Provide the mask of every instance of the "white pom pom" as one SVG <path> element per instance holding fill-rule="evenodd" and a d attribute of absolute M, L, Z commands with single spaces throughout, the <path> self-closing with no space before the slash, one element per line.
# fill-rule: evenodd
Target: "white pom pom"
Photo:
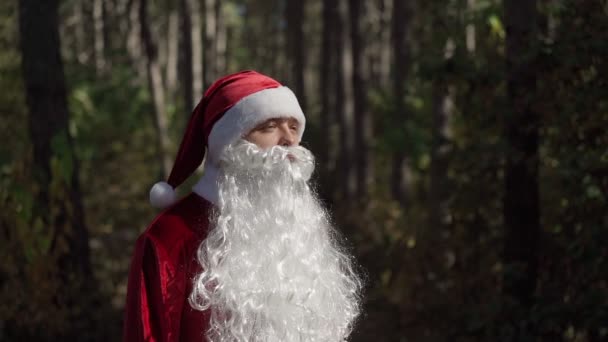
<path fill-rule="evenodd" d="M 176 202 L 176 195 L 175 191 L 171 185 L 166 182 L 162 181 L 157 183 L 151 188 L 150 195 L 150 202 L 154 207 L 161 208 L 165 208 Z"/>

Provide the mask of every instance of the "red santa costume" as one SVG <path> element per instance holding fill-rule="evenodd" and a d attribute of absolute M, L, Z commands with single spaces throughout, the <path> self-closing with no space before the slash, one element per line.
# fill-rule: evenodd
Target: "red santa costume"
<path fill-rule="evenodd" d="M 359 312 L 359 293 L 362 285 L 354 271 L 352 259 L 340 246 L 339 237 L 308 183 L 315 162 L 309 151 L 301 147 L 275 147 L 265 151 L 241 138 L 259 124 L 271 118 L 292 117 L 299 121 L 298 136 L 303 136 L 305 118 L 294 94 L 275 80 L 253 71 L 244 71 L 221 78 L 210 87 L 192 113 L 168 182 L 156 183 L 149 194 L 153 205 L 165 208 L 137 240 L 130 270 L 124 324 L 124 341 L 342 341 L 346 339 Z M 174 189 L 193 173 L 205 158 L 205 146 L 207 151 L 203 176 L 190 193 L 176 202 Z"/>

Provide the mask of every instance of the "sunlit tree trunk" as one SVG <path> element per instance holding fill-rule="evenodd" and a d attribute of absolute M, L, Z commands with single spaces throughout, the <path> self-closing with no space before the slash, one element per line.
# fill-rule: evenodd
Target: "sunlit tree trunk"
<path fill-rule="evenodd" d="M 143 43 L 147 65 L 148 85 L 153 102 L 155 127 L 157 131 L 158 151 L 158 156 L 162 169 L 162 173 L 166 179 L 172 167 L 172 159 L 169 154 L 169 144 L 168 127 L 165 97 L 161 69 L 159 64 L 157 47 L 154 41 L 150 30 L 147 6 L 149 0 L 140 0 L 140 7 L 139 14 L 141 26 L 141 39 Z"/>
<path fill-rule="evenodd" d="M 129 18 L 129 27 L 127 41 L 127 50 L 132 64 L 137 70 L 138 80 L 144 83 L 147 76 L 147 64 L 142 47 L 143 47 L 140 14 L 140 0 L 132 0 L 127 8 L 128 8 Z"/>
<path fill-rule="evenodd" d="M 468 22 L 465 28 L 465 33 L 466 35 L 465 40 L 467 51 L 472 54 L 476 51 L 476 29 L 474 23 Z M 476 4 L 476 0 L 467 0 L 466 13 L 467 11 L 467 18 L 472 21 L 475 8 Z"/>
<path fill-rule="evenodd" d="M 72 138 L 69 132 L 69 115 L 63 65 L 60 53 L 60 44 L 58 14 L 58 1 L 54 0 L 41 1 L 29 0 L 19 0 L 19 27 L 23 77 L 28 111 L 28 127 L 33 149 L 33 175 L 40 187 L 36 202 L 49 229 L 53 229 L 53 239 L 51 243 L 51 250 L 59 254 L 59 267 L 66 281 L 75 281 L 68 276 L 74 272 L 88 277 L 91 273 L 88 239 L 88 232 L 85 226 L 79 179 L 79 165 L 74 152 Z M 62 170 L 57 175 L 57 170 L 51 167 L 51 160 L 56 160 Z M 51 185 L 61 181 L 61 187 Z"/>
<path fill-rule="evenodd" d="M 226 53 L 227 47 L 227 29 L 224 10 L 223 9 L 222 1 L 217 1 L 215 9 L 216 13 L 216 20 L 217 24 L 216 33 L 217 31 L 216 40 L 216 58 L 215 65 L 216 77 L 220 77 L 226 74 L 227 62 L 227 57 Z"/>
<path fill-rule="evenodd" d="M 82 64 L 87 64 L 94 59 L 95 49 L 94 33 L 95 26 L 90 24 L 93 20 L 93 14 L 90 7 L 90 2 L 82 0 L 76 0 L 74 6 L 74 27 L 76 39 L 76 56 L 78 61 Z"/>
<path fill-rule="evenodd" d="M 172 5 L 168 14 L 168 30 L 166 36 L 166 52 L 167 56 L 166 71 L 166 82 L 167 94 L 172 98 L 172 102 L 176 93 L 178 68 L 179 30 L 179 15 L 177 10 Z"/>
<path fill-rule="evenodd" d="M 432 138 L 430 155 L 431 159 L 430 170 L 429 199 L 429 223 L 431 234 L 438 234 L 441 230 L 448 222 L 448 204 L 447 202 L 449 193 L 448 170 L 448 157 L 451 150 L 451 135 L 450 128 L 453 111 L 453 101 L 450 92 L 449 85 L 439 76 L 440 80 L 435 80 L 432 89 L 432 111 L 433 115 L 431 132 Z"/>
<path fill-rule="evenodd" d="M 340 67 L 336 68 L 341 75 L 337 75 L 336 86 L 336 114 L 338 118 L 340 134 L 340 170 L 339 182 L 341 190 L 341 194 L 343 198 L 351 198 L 355 195 L 356 187 L 355 169 L 353 164 L 354 160 L 353 156 L 354 152 L 354 102 L 353 79 L 353 57 L 351 39 L 349 27 L 349 17 L 348 4 L 347 0 L 339 0 L 339 14 L 336 26 L 336 36 L 339 37 L 336 49 L 338 55 Z"/>
<path fill-rule="evenodd" d="M 433 118 L 431 124 L 431 145 L 430 154 L 431 160 L 430 164 L 429 195 L 429 239 L 439 236 L 448 223 L 449 216 L 448 207 L 449 186 L 448 177 L 448 161 L 451 150 L 451 129 L 453 110 L 453 101 L 451 87 L 443 72 L 438 72 L 432 81 L 432 110 Z M 447 70 L 445 66 L 452 62 L 454 51 L 454 43 L 450 33 L 443 30 L 445 26 L 445 14 L 438 14 L 434 16 L 433 24 L 434 30 L 432 35 L 434 41 L 440 44 L 438 48 L 434 49 L 443 67 L 439 70 Z"/>
<path fill-rule="evenodd" d="M 204 73 L 203 66 L 204 66 L 202 45 L 203 43 L 203 34 L 201 21 L 200 0 L 186 0 L 190 14 L 191 26 L 191 37 L 192 59 L 192 77 L 193 99 L 191 106 L 194 107 L 203 94 L 203 79 Z"/>
<path fill-rule="evenodd" d="M 104 0 L 94 0 L 93 5 L 94 33 L 95 32 L 94 38 L 95 64 L 96 73 L 100 74 L 105 69 L 106 65 L 105 51 L 106 49 L 105 42 L 106 44 L 105 31 Z"/>
<path fill-rule="evenodd" d="M 379 53 L 378 62 L 379 86 L 383 88 L 390 86 L 391 72 L 391 22 L 393 7 L 393 0 L 381 0 L 380 13 L 380 27 L 379 48 L 378 55 Z"/>
<path fill-rule="evenodd" d="M 534 107 L 536 88 L 536 70 L 535 63 L 537 51 L 536 41 L 537 27 L 537 15 L 536 0 L 505 0 L 504 4 L 506 31 L 506 49 L 508 106 L 504 120 L 504 135 L 506 146 L 506 163 L 504 171 L 504 196 L 503 203 L 505 231 L 504 250 L 504 262 L 508 272 L 504 273 L 503 293 L 509 298 L 527 307 L 532 306 L 538 275 L 538 254 L 540 231 L 540 221 L 538 172 L 539 162 L 538 151 L 540 118 Z"/>
<path fill-rule="evenodd" d="M 203 56 L 204 64 L 203 71 L 204 69 L 204 87 L 209 87 L 216 77 L 216 50 L 217 28 L 217 23 L 216 16 L 217 12 L 216 5 L 217 7 L 216 0 L 204 0 L 205 7 L 204 5 L 205 24 L 204 37 Z"/>

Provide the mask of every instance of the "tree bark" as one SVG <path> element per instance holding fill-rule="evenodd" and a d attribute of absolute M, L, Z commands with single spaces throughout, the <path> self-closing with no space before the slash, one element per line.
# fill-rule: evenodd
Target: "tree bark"
<path fill-rule="evenodd" d="M 66 88 L 62 61 L 60 53 L 60 43 L 57 0 L 40 1 L 30 0 L 19 0 L 19 11 L 20 44 L 22 55 L 22 69 L 29 115 L 28 127 L 33 147 L 33 164 L 34 176 L 41 189 L 37 196 L 37 204 L 47 225 L 54 230 L 51 250 L 60 254 L 58 267 L 63 273 L 65 281 L 69 281 L 69 276 L 72 272 L 89 277 L 91 273 L 88 239 L 88 233 L 85 223 L 79 181 L 79 165 L 74 152 L 72 138 L 69 132 L 69 117 Z M 62 185 L 62 190 L 49 186 L 61 175 L 54 174 L 50 164 L 52 159 L 58 160 L 62 166 L 65 178 Z M 67 251 L 62 250 L 61 241 L 67 242 Z"/>
<path fill-rule="evenodd" d="M 216 40 L 216 57 L 215 66 L 216 78 L 226 74 L 227 62 L 227 57 L 226 53 L 227 47 L 227 30 L 224 11 L 222 5 L 222 1 L 217 1 L 215 9 L 216 13 L 216 20 L 217 24 L 216 33 L 217 31 Z"/>
<path fill-rule="evenodd" d="M 362 18 L 363 4 L 363 0 L 349 0 L 350 32 L 352 47 L 352 56 L 353 64 L 352 81 L 354 94 L 354 123 L 355 145 L 356 193 L 359 199 L 364 199 L 368 194 L 372 176 L 371 143 L 373 128 L 373 123 L 367 107 L 367 63 L 365 63 L 365 41 L 361 26 Z"/>
<path fill-rule="evenodd" d="M 179 33 L 179 15 L 175 8 L 170 8 L 168 18 L 168 30 L 166 38 L 167 63 L 166 68 L 166 83 L 167 93 L 171 98 L 172 103 L 175 99 L 177 83 L 178 65 Z"/>
<path fill-rule="evenodd" d="M 132 63 L 137 70 L 138 79 L 142 84 L 144 81 L 147 76 L 147 65 L 143 50 L 142 49 L 143 45 L 142 38 L 140 14 L 141 0 L 132 0 L 127 7 L 129 12 L 129 28 L 127 40 L 127 50 Z"/>
<path fill-rule="evenodd" d="M 74 6 L 75 12 L 75 22 L 76 48 L 76 54 L 78 62 L 85 65 L 89 63 L 92 58 L 94 58 L 94 41 L 92 44 L 94 37 L 91 33 L 92 14 L 86 1 L 82 0 L 77 0 Z"/>
<path fill-rule="evenodd" d="M 320 62 L 320 75 L 319 96 L 321 100 L 321 111 L 320 115 L 321 127 L 321 148 L 319 152 L 319 158 L 321 166 L 325 168 L 329 166 L 330 151 L 324 147 L 329 147 L 330 128 L 332 121 L 332 109 L 335 101 L 331 101 L 334 97 L 331 93 L 332 89 L 331 85 L 335 82 L 335 73 L 332 72 L 337 64 L 336 62 L 336 56 L 333 52 L 336 44 L 334 23 L 338 17 L 338 0 L 323 0 L 322 19 L 322 42 Z"/>
<path fill-rule="evenodd" d="M 202 45 L 203 41 L 202 30 L 200 4 L 199 0 L 185 0 L 187 1 L 191 22 L 191 36 L 192 58 L 193 101 L 191 105 L 193 109 L 203 94 L 203 85 L 204 66 Z"/>
<path fill-rule="evenodd" d="M 354 127 L 353 123 L 354 111 L 353 68 L 353 61 L 351 39 L 349 29 L 348 0 L 339 0 L 339 14 L 336 27 L 336 36 L 340 38 L 337 47 L 337 53 L 339 57 L 341 67 L 337 68 L 340 74 L 336 77 L 336 113 L 338 116 L 340 134 L 340 176 L 339 181 L 342 197 L 348 199 L 354 197 L 356 190 L 356 183 L 355 174 L 353 166 L 354 142 Z"/>
<path fill-rule="evenodd" d="M 305 0 L 298 1 L 286 1 L 286 7 L 287 35 L 286 45 L 287 49 L 287 60 L 289 67 L 289 81 L 295 92 L 304 111 L 306 112 L 305 82 L 304 79 L 305 61 L 304 30 L 304 16 Z"/>
<path fill-rule="evenodd" d="M 408 32 L 410 17 L 409 9 L 404 1 L 394 1 L 392 9 L 391 30 L 391 37 L 393 57 L 392 66 L 393 72 L 392 83 L 393 97 L 396 105 L 395 108 L 396 112 L 394 116 L 397 124 L 402 125 L 409 120 L 409 114 L 405 103 L 406 91 L 405 87 L 408 75 L 410 60 L 408 45 Z M 401 203 L 404 208 L 407 204 L 409 199 L 409 161 L 402 146 L 396 146 L 392 157 L 391 180 L 391 186 L 393 198 Z"/>
<path fill-rule="evenodd" d="M 429 196 L 429 230 L 431 235 L 439 235 L 442 228 L 446 225 L 448 216 L 448 208 L 447 204 L 448 194 L 448 156 L 451 150 L 451 142 L 450 123 L 453 110 L 453 103 L 448 84 L 439 75 L 439 79 L 434 80 L 432 92 L 433 104 L 433 116 L 431 132 L 432 133 L 430 173 Z"/>
<path fill-rule="evenodd" d="M 158 60 L 158 54 L 157 47 L 153 39 L 148 20 L 148 12 L 147 8 L 148 0 L 140 0 L 139 16 L 141 28 L 140 31 L 142 36 L 141 39 L 144 45 L 147 65 L 148 85 L 152 97 L 154 110 L 154 121 L 157 133 L 158 158 L 161 163 L 162 174 L 166 178 L 168 177 L 172 167 L 172 159 L 169 155 L 169 147 L 168 124 L 167 120 L 165 96 L 161 70 Z"/>
<path fill-rule="evenodd" d="M 476 51 L 476 29 L 474 23 L 472 22 L 476 4 L 476 0 L 467 0 L 467 14 L 468 22 L 465 29 L 466 35 L 465 41 L 468 52 L 472 54 Z"/>
<path fill-rule="evenodd" d="M 443 72 L 438 72 L 432 81 L 432 109 L 433 117 L 431 131 L 432 138 L 430 155 L 431 159 L 430 168 L 429 199 L 429 239 L 439 236 L 446 226 L 448 217 L 448 207 L 447 203 L 448 197 L 448 156 L 451 150 L 451 135 L 450 131 L 453 108 L 453 103 L 450 85 Z M 439 42 L 439 47 L 434 49 L 442 63 L 440 70 L 446 70 L 448 65 L 452 63 L 453 51 L 453 41 L 449 34 L 439 28 L 445 27 L 445 14 L 435 14 L 433 22 L 434 31 L 432 35 L 435 42 Z"/>
<path fill-rule="evenodd" d="M 184 107 L 187 112 L 195 106 L 193 92 L 193 62 L 192 39 L 192 30 L 191 13 L 189 4 L 189 0 L 179 0 L 180 24 L 180 61 L 181 67 L 179 68 L 181 72 L 182 92 L 184 96 Z"/>
<path fill-rule="evenodd" d="M 217 37 L 216 0 L 204 0 L 205 8 L 204 6 L 205 20 L 205 28 L 203 52 L 204 58 L 204 68 L 203 66 L 204 74 L 204 86 L 205 88 L 209 87 L 216 78 L 216 41 Z"/>
<path fill-rule="evenodd" d="M 537 31 L 537 16 L 536 1 L 524 0 L 506 0 L 504 4 L 506 31 L 506 51 L 508 102 L 508 113 L 505 119 L 504 136 L 507 148 L 505 171 L 503 208 L 505 227 L 504 252 L 504 262 L 507 270 L 503 276 L 503 293 L 507 298 L 527 307 L 532 305 L 538 274 L 538 248 L 540 233 L 540 221 L 538 171 L 539 159 L 538 155 L 540 118 L 534 107 L 536 88 L 535 62 L 537 48 L 535 39 Z"/>
<path fill-rule="evenodd" d="M 94 0 L 93 7 L 94 31 L 95 32 L 94 37 L 95 65 L 95 69 L 97 74 L 101 74 L 104 70 L 106 66 L 105 49 L 106 51 L 105 41 L 106 43 L 105 33 L 104 2 L 103 0 Z"/>
<path fill-rule="evenodd" d="M 322 41 L 320 61 L 319 97 L 321 101 L 320 122 L 320 142 L 318 152 L 320 168 L 321 186 L 322 195 L 325 200 L 329 200 L 332 196 L 331 181 L 331 176 L 335 167 L 335 156 L 336 152 L 334 146 L 330 140 L 333 124 L 335 121 L 335 101 L 331 100 L 335 98 L 332 94 L 333 89 L 332 84 L 335 84 L 336 73 L 332 71 L 338 66 L 336 54 L 333 52 L 337 43 L 334 24 L 338 16 L 338 0 L 323 0 L 322 6 Z"/>
<path fill-rule="evenodd" d="M 379 41 L 380 45 L 379 50 L 379 59 L 378 63 L 379 83 L 380 87 L 387 88 L 390 86 L 390 82 L 391 50 L 391 28 L 393 5 L 394 0 L 381 0 L 380 13 L 380 37 Z"/>

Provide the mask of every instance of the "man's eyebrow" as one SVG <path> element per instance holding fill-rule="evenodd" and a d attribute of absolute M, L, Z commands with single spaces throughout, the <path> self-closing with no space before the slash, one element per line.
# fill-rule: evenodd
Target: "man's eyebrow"
<path fill-rule="evenodd" d="M 298 126 L 300 125 L 298 124 L 300 124 L 298 120 L 292 117 L 287 117 L 289 118 L 282 118 L 282 120 L 287 121 L 288 121 L 289 124 L 294 124 Z"/>
<path fill-rule="evenodd" d="M 262 127 L 268 124 L 273 123 L 279 123 L 288 122 L 288 124 L 294 124 L 299 127 L 300 123 L 298 120 L 292 117 L 274 117 L 276 118 L 271 118 L 257 125 L 256 127 Z"/>
<path fill-rule="evenodd" d="M 262 127 L 271 123 L 275 123 L 277 120 L 277 118 L 272 118 L 268 119 L 262 122 L 255 126 L 258 127 Z"/>

